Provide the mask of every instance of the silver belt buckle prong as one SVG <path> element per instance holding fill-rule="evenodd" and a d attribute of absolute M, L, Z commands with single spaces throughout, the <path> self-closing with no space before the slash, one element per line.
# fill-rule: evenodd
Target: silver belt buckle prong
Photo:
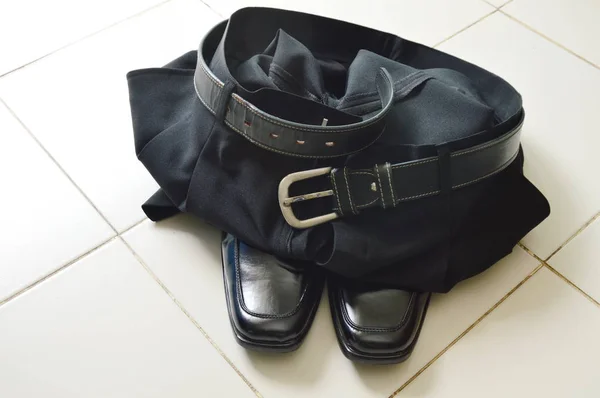
<path fill-rule="evenodd" d="M 320 191 L 292 197 L 289 196 L 289 187 L 295 182 L 316 177 L 330 173 L 332 169 L 331 166 L 315 169 L 292 173 L 283 178 L 279 184 L 278 195 L 280 209 L 286 221 L 294 228 L 303 229 L 315 226 L 338 218 L 338 214 L 334 212 L 327 214 L 304 220 L 298 219 L 293 212 L 292 205 L 299 202 L 334 195 L 333 190 Z"/>

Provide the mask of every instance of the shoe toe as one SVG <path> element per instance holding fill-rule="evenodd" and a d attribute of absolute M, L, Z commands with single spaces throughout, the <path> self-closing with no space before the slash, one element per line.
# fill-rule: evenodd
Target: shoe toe
<path fill-rule="evenodd" d="M 302 341 L 310 326 L 318 305 L 324 284 L 324 275 L 320 270 L 309 264 L 282 260 L 247 245 L 228 234 L 224 239 L 222 246 L 224 277 L 229 315 L 238 342 L 247 348 L 274 351 L 289 351 L 297 348 Z"/>
<path fill-rule="evenodd" d="M 236 312 L 234 322 L 239 333 L 247 339 L 258 343 L 269 344 L 282 344 L 291 343 L 299 339 L 307 326 L 308 320 L 303 314 L 288 315 L 284 314 L 277 316 L 268 316 L 268 314 L 263 314 L 249 313 L 242 310 Z"/>
<path fill-rule="evenodd" d="M 349 283 L 330 283 L 329 291 L 332 314 L 340 346 L 347 357 L 353 360 L 372 363 L 394 363 L 403 361 L 410 355 L 416 343 L 429 301 L 430 293 L 409 292 L 397 289 L 388 289 L 368 287 L 356 287 Z"/>

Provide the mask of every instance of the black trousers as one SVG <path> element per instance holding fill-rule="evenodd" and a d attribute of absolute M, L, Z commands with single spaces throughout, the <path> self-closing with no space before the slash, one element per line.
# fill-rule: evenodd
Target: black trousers
<path fill-rule="evenodd" d="M 488 142 L 514 128 L 523 119 L 521 96 L 503 79 L 470 63 L 394 35 L 335 20 L 282 10 L 253 8 L 236 11 L 229 20 L 217 25 L 204 39 L 198 52 L 192 51 L 162 67 L 134 71 L 127 74 L 137 156 L 162 188 L 143 207 L 154 221 L 182 211 L 190 213 L 260 249 L 279 256 L 311 261 L 343 276 L 405 289 L 445 292 L 460 281 L 481 272 L 512 251 L 515 244 L 549 214 L 549 205 L 541 193 L 522 175 L 523 151 L 502 171 L 462 189 L 441 189 L 438 195 L 402 202 L 392 208 L 367 208 L 359 214 L 305 229 L 292 228 L 282 217 L 277 194 L 279 182 L 290 173 L 322 167 L 372 168 L 374 164 L 398 163 L 422 159 Z M 225 122 L 226 100 L 212 113 L 202 100 L 194 78 L 201 63 L 207 63 L 213 76 L 223 83 L 224 95 L 231 93 L 274 116 L 280 125 L 345 125 L 370 118 L 382 108 L 376 72 L 384 67 L 393 79 L 394 102 L 375 143 L 355 153 L 333 157 L 290 156 L 258 145 Z M 331 197 L 301 203 L 296 210 L 302 218 L 327 213 L 337 206 Z M 293 193 L 330 189 L 330 180 L 325 177 L 294 183 Z M 417 73 L 427 77 L 416 83 L 409 78 Z M 446 166 L 440 162 L 441 186 Z"/>

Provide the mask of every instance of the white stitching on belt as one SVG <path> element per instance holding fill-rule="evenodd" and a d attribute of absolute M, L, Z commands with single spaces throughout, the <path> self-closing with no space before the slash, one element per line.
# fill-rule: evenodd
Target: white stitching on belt
<path fill-rule="evenodd" d="M 348 196 L 352 211 L 354 214 L 358 214 L 355 209 L 354 205 L 352 201 L 351 195 L 349 187 L 349 183 L 347 177 L 347 169 L 348 168 L 344 167 L 344 177 L 346 184 Z"/>
<path fill-rule="evenodd" d="M 518 153 L 517 151 L 510 159 L 501 166 L 495 170 L 485 175 L 478 178 L 452 187 L 453 189 L 455 188 L 459 188 L 479 181 L 497 173 L 503 170 L 517 157 Z"/>
<path fill-rule="evenodd" d="M 291 129 L 310 132 L 316 132 L 320 133 L 325 132 L 328 130 L 310 129 L 298 127 L 295 127 L 283 124 L 265 115 L 261 115 L 258 111 L 253 109 L 244 101 L 240 97 L 236 95 L 232 95 L 232 98 L 240 104 L 264 120 L 280 126 L 285 127 Z M 335 129 L 331 130 L 332 133 L 347 132 L 358 130 L 363 128 L 368 127 L 382 119 L 381 115 L 380 117 L 376 117 L 369 123 L 355 127 L 346 129 Z M 205 69 L 205 64 L 201 63 L 201 69 L 208 78 L 221 89 L 225 85 L 217 80 Z"/>
<path fill-rule="evenodd" d="M 501 139 L 501 140 L 488 143 L 480 147 L 465 150 L 453 153 L 449 156 L 453 157 L 457 157 L 472 153 L 481 151 L 490 147 L 506 141 L 513 137 L 522 128 L 519 126 L 511 133 Z M 416 162 L 405 164 L 396 165 L 392 166 L 392 169 L 404 168 L 411 167 L 422 164 L 434 162 L 438 160 L 437 158 L 429 158 L 431 159 L 426 159 Z"/>
<path fill-rule="evenodd" d="M 349 153 L 330 156 L 309 156 L 281 151 L 267 146 L 253 139 L 246 133 L 241 131 L 226 119 L 225 124 L 255 144 L 267 150 L 285 155 L 289 155 L 306 158 L 326 158 L 346 155 L 363 150 L 364 148 Z M 489 143 L 478 148 L 474 148 L 451 154 L 452 158 L 472 153 L 481 151 L 490 147 L 506 141 L 520 131 L 521 125 L 510 134 L 499 141 Z M 453 186 L 453 189 L 462 187 L 477 182 L 501 171 L 509 165 L 517 157 L 518 153 L 517 151 L 510 159 L 497 169 L 485 175 L 473 180 Z M 423 194 L 401 198 L 396 201 L 391 178 L 389 166 L 387 170 L 393 204 L 395 206 L 397 202 L 432 195 L 441 191 L 433 191 Z M 290 127 L 276 121 L 261 115 L 234 96 L 233 97 L 236 101 L 257 116 L 266 121 L 288 128 Z M 393 169 L 405 168 L 428 163 L 435 162 L 438 158 L 434 158 L 407 164 L 396 165 L 391 167 Z M 201 62 L 201 69 L 208 78 L 221 89 L 224 85 L 214 78 L 205 68 L 204 64 Z M 198 91 L 196 84 L 194 84 L 195 91 L 199 99 L 208 110 L 214 115 L 215 111 L 206 103 Z M 383 208 L 386 209 L 383 193 L 383 187 L 380 179 L 379 172 L 377 172 L 377 178 L 379 182 Z M 336 132 L 353 131 L 363 127 L 367 127 L 379 120 L 379 118 L 370 123 L 359 127 L 343 130 L 336 130 Z M 351 199 L 347 177 L 347 172 L 344 168 L 344 176 L 347 186 L 350 204 L 353 209 L 355 208 Z M 372 173 L 364 171 L 356 171 L 349 174 L 356 175 L 360 174 L 373 176 Z M 372 204 L 378 200 L 378 197 L 372 201 L 363 205 L 357 205 L 356 208 L 364 207 Z M 294 127 L 295 129 L 313 132 L 323 132 L 320 130 L 315 130 L 299 128 Z M 340 211 L 343 214 L 338 196 L 336 195 Z M 337 188 L 335 179 L 331 178 L 334 185 L 337 193 Z"/>
<path fill-rule="evenodd" d="M 438 193 L 442 191 L 436 190 L 436 191 L 432 191 L 427 193 L 411 196 L 398 199 L 398 202 L 405 201 L 410 199 L 414 199 L 427 196 L 430 196 Z"/>
<path fill-rule="evenodd" d="M 243 100 L 237 95 L 232 95 L 232 98 L 241 105 L 249 110 L 260 118 L 270 123 L 292 130 L 296 130 L 308 132 L 323 133 L 335 133 L 350 132 L 364 128 L 368 127 L 382 120 L 381 116 L 372 118 L 372 121 L 362 125 L 346 129 L 312 129 L 293 126 L 281 123 L 269 117 L 265 114 L 261 114 L 257 109 L 254 109 Z"/>
<path fill-rule="evenodd" d="M 372 144 L 372 143 L 365 147 L 356 150 L 351 152 L 339 154 L 331 155 L 304 155 L 291 152 L 285 152 L 268 146 L 254 139 L 250 136 L 237 128 L 230 122 L 228 120 L 224 120 L 225 124 L 232 129 L 254 144 L 264 149 L 277 153 L 289 156 L 291 156 L 312 159 L 324 159 L 344 156 L 359 152 L 365 149 Z M 213 114 L 215 113 L 211 111 Z"/>
<path fill-rule="evenodd" d="M 202 98 L 199 93 L 195 84 L 194 83 L 194 88 L 196 92 L 198 98 L 209 111 L 214 115 L 215 115 L 215 113 L 209 106 Z"/>
<path fill-rule="evenodd" d="M 403 168 L 411 167 L 422 164 L 429 163 L 437 161 L 437 158 L 432 158 L 434 159 L 427 159 L 412 163 L 396 165 L 392 166 L 392 169 L 396 169 Z"/>
<path fill-rule="evenodd" d="M 368 175 L 372 177 L 374 177 L 374 174 L 370 172 L 364 171 L 352 171 L 351 170 L 350 175 Z"/>
<path fill-rule="evenodd" d="M 389 162 L 386 166 L 386 170 L 388 175 L 388 179 L 390 187 L 391 194 L 393 206 L 394 208 L 396 204 L 395 198 L 395 195 L 393 189 L 392 181 L 391 176 Z"/>
<path fill-rule="evenodd" d="M 212 74 L 207 71 L 205 66 L 203 62 L 201 64 L 200 62 L 201 68 L 201 69 L 211 81 L 221 88 L 224 87 L 224 84 L 216 79 Z"/>
<path fill-rule="evenodd" d="M 332 172 L 330 174 L 330 179 L 332 182 L 333 187 L 334 187 L 336 199 L 337 201 L 340 213 L 340 215 L 343 215 L 343 212 L 340 200 L 339 201 L 339 196 L 337 187 L 333 173 L 334 170 L 332 170 Z"/>
<path fill-rule="evenodd" d="M 386 208 L 385 203 L 384 197 L 383 194 L 383 187 L 380 178 L 379 173 L 380 175 L 379 171 L 376 171 L 378 182 L 379 180 L 380 193 L 381 195 L 382 205 L 384 209 Z"/>
<path fill-rule="evenodd" d="M 453 186 L 452 185 L 452 189 L 463 187 L 477 182 L 498 173 L 503 170 L 511 164 L 518 155 L 517 151 L 512 157 L 497 169 L 485 175 L 470 181 Z M 437 190 L 426 193 L 422 194 L 413 196 L 405 197 L 398 199 L 398 202 L 407 200 L 414 199 L 426 196 L 430 196 L 438 193 L 442 191 Z"/>
<path fill-rule="evenodd" d="M 455 157 L 465 155 L 471 153 L 480 151 L 486 149 L 490 147 L 506 141 L 516 134 L 519 131 L 521 127 L 520 126 L 517 128 L 510 134 L 498 141 L 488 143 L 480 147 L 476 148 L 469 149 L 457 152 L 453 154 L 451 154 L 451 157 Z"/>
<path fill-rule="evenodd" d="M 377 196 L 375 199 L 370 202 L 360 205 L 355 206 L 359 209 L 369 206 L 379 200 L 379 199 Z"/>

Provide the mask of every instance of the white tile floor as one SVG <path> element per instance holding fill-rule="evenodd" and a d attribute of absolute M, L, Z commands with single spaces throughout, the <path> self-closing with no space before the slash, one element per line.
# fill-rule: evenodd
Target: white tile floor
<path fill-rule="evenodd" d="M 255 3 L 245 0 L 197 0 L 74 1 L 10 0 L 0 2 L 0 179 L 0 397 L 236 397 L 240 396 L 289 397 L 599 397 L 600 393 L 597 359 L 600 355 L 600 189 L 598 182 L 600 130 L 597 120 L 600 107 L 600 2 L 591 0 L 555 0 L 547 3 L 530 0 L 436 0 L 300 1 L 268 0 L 257 4 L 291 8 L 340 18 L 383 29 L 463 57 L 505 77 L 523 94 L 527 116 L 523 139 L 527 157 L 526 174 L 550 199 L 553 215 L 523 240 L 523 245 L 489 271 L 457 286 L 450 294 L 434 296 L 417 349 L 407 362 L 392 367 L 355 366 L 339 353 L 325 297 L 309 336 L 297 353 L 276 356 L 246 352 L 234 342 L 225 310 L 221 278 L 218 231 L 184 215 L 156 224 L 146 221 L 138 205 L 157 187 L 135 158 L 124 73 L 137 67 L 160 66 L 183 52 L 194 49 L 205 31 L 238 7 Z"/>

